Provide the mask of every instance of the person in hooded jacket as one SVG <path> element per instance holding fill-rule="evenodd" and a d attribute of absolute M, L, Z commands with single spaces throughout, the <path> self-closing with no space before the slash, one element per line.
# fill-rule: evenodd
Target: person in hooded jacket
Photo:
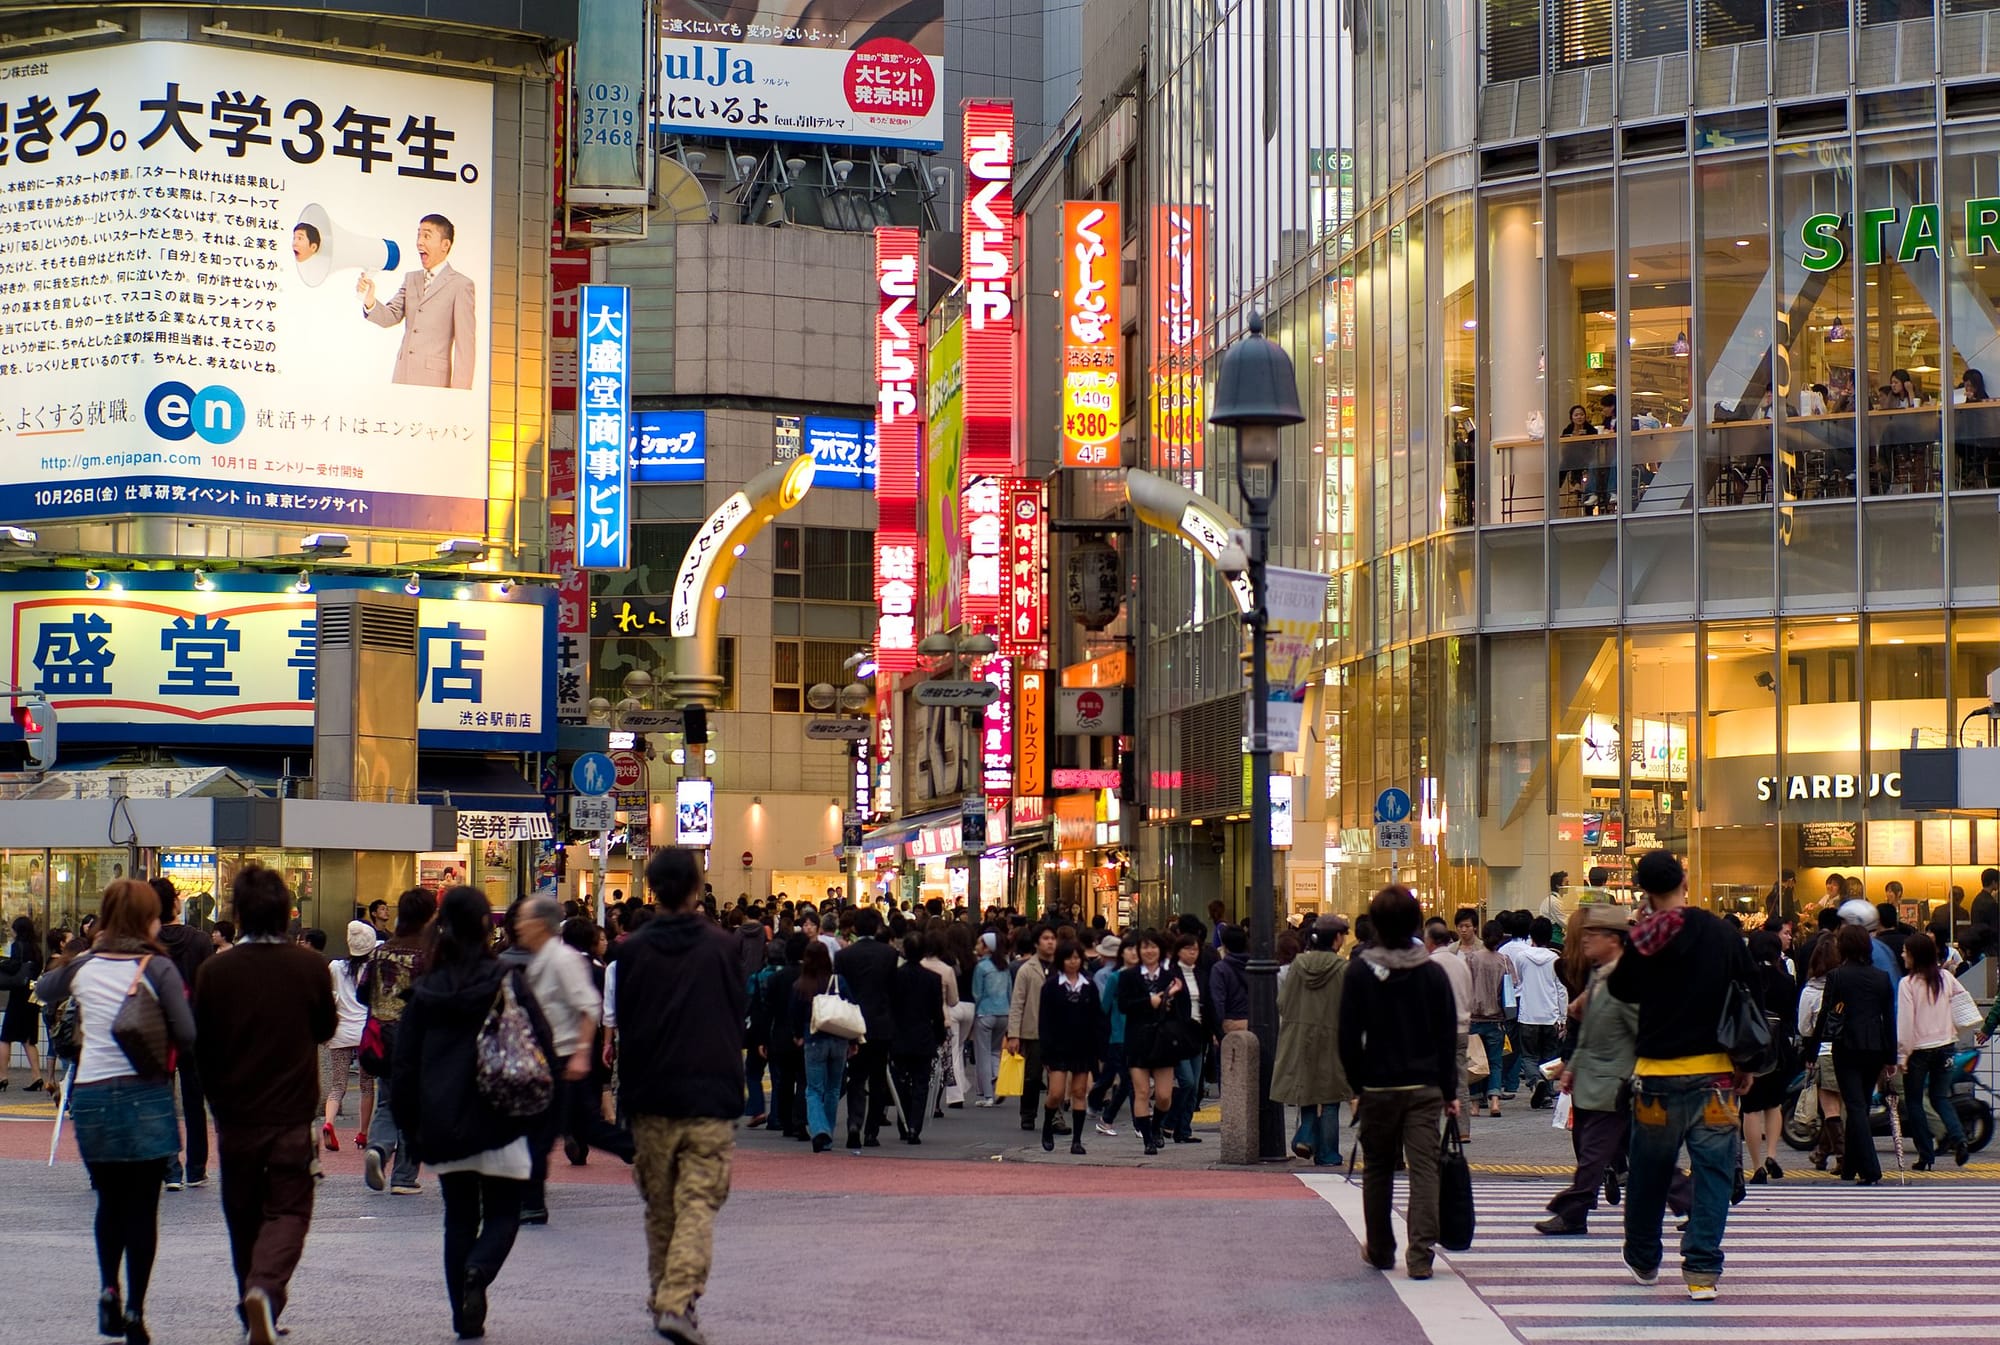
<path fill-rule="evenodd" d="M 1271 1084 L 1272 1100 L 1299 1106 L 1301 1120 L 1292 1140 L 1292 1153 L 1317 1165 L 1340 1165 L 1340 1107 L 1355 1096 L 1341 1065 L 1339 1053 L 1340 1001 L 1350 961 L 1338 951 L 1345 931 L 1329 921 L 1313 925 L 1308 948 L 1294 959 L 1279 989 L 1280 1032 Z"/>
<path fill-rule="evenodd" d="M 1423 914 L 1413 894 L 1398 885 L 1378 891 L 1369 908 L 1376 936 L 1344 978 L 1339 1013 L 1339 1056 L 1348 1080 L 1360 1090 L 1358 1121 L 1364 1165 L 1363 1198 L 1366 1241 L 1362 1249 L 1365 1262 L 1379 1271 L 1393 1267 L 1396 1246 L 1391 1207 L 1395 1168 L 1400 1157 L 1409 1176 L 1407 1274 L 1413 1280 L 1433 1277 L 1433 1250 L 1439 1235 L 1440 1114 L 1457 1116 L 1457 1006 L 1450 981 L 1417 938 Z"/>
<path fill-rule="evenodd" d="M 1553 1107 L 1554 1085 L 1543 1073 L 1540 1066 L 1561 1055 L 1569 998 L 1558 971 L 1562 955 L 1553 945 L 1554 927 L 1548 917 L 1536 917 L 1531 925 L 1529 942 L 1517 941 L 1502 950 L 1511 960 L 1519 989 L 1518 1012 L 1519 1033 L 1518 1050 L 1522 1071 L 1531 1079 L 1530 1108 Z"/>
<path fill-rule="evenodd" d="M 419 1162 L 431 1168 L 444 1194 L 444 1273 L 454 1329 L 460 1340 L 484 1336 L 488 1288 L 500 1273 L 518 1234 L 522 1204 L 534 1163 L 529 1138 L 542 1124 L 540 1117 L 503 1115 L 486 1100 L 476 1083 L 478 1050 L 482 1029 L 506 983 L 528 1013 L 545 1059 L 555 1065 L 554 1041 L 522 967 L 498 962 L 490 945 L 492 906 L 479 889 L 458 885 L 442 895 L 428 971 L 414 985 L 398 1023 L 391 1093 L 397 1123 Z"/>
<path fill-rule="evenodd" d="M 188 1187 L 198 1188 L 206 1184 L 210 1149 L 208 1107 L 195 1052 L 184 1052 L 177 1058 L 175 1071 L 180 1095 L 183 1127 L 183 1151 L 169 1161 L 166 1189 L 173 1192 Z M 162 924 L 158 938 L 192 996 L 200 968 L 217 950 L 207 932 L 189 926 L 183 920 L 183 908 L 174 882 L 162 876 L 148 882 L 159 898 Z"/>

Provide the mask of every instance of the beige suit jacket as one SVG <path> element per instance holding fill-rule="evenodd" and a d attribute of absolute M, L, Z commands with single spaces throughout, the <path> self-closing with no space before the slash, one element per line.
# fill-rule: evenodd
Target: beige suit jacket
<path fill-rule="evenodd" d="M 472 388 L 475 353 L 475 288 L 471 279 L 453 270 L 448 262 L 441 265 L 434 280 L 427 281 L 423 269 L 408 272 L 394 297 L 364 312 L 366 319 L 386 329 L 401 324 L 404 329 L 392 376 L 394 383 L 463 389 Z"/>

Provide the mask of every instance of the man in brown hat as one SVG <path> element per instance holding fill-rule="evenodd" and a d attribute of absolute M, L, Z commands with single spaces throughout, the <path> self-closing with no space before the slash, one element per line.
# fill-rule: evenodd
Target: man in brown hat
<path fill-rule="evenodd" d="M 1584 1234 L 1601 1187 L 1612 1204 L 1619 1203 L 1618 1180 L 1625 1167 L 1631 1122 L 1628 1084 L 1636 1058 L 1638 1006 L 1613 997 L 1606 982 L 1625 952 L 1631 908 L 1605 903 L 1583 905 L 1579 938 L 1592 971 L 1589 983 L 1569 1009 L 1580 1024 L 1573 1052 L 1559 1085 L 1572 1099 L 1571 1133 L 1576 1165 L 1572 1183 L 1549 1202 L 1550 1217 L 1534 1225 L 1539 1232 L 1550 1235 Z M 1669 1204 L 1678 1214 L 1687 1210 L 1684 1176 L 1670 1187 Z"/>

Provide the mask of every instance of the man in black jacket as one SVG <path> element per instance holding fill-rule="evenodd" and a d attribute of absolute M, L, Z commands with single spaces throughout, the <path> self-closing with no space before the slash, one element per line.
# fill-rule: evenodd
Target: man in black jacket
<path fill-rule="evenodd" d="M 169 1160 L 166 1188 L 171 1191 L 188 1187 L 199 1188 L 206 1183 L 209 1151 L 208 1114 L 199 1068 L 194 1051 L 180 1054 L 176 1068 L 182 1101 L 185 1167 L 179 1154 Z M 214 951 L 214 943 L 206 931 L 191 928 L 182 919 L 183 909 L 172 880 L 158 876 L 149 882 L 160 899 L 162 926 L 158 937 L 191 993 L 201 967 Z"/>
<path fill-rule="evenodd" d="M 833 964 L 844 995 L 861 1007 L 866 1035 L 847 1065 L 847 1148 L 879 1147 L 878 1134 L 889 1097 L 888 1062 L 896 1025 L 891 993 L 898 959 L 893 949 L 881 939 L 884 924 L 878 910 L 864 907 L 855 914 L 856 942 L 838 952 Z"/>
<path fill-rule="evenodd" d="M 1407 1165 L 1409 1181 L 1407 1275 L 1420 1280 L 1433 1277 L 1433 1250 L 1440 1231 L 1439 1197 L 1440 1115 L 1458 1115 L 1458 1026 L 1456 1001 L 1450 980 L 1417 939 L 1423 916 L 1416 899 L 1405 889 L 1394 885 L 1379 892 L 1369 904 L 1375 939 L 1349 968 L 1342 988 L 1338 1050 L 1348 1081 L 1359 1090 L 1358 1125 L 1363 1158 L 1364 1260 L 1379 1271 L 1393 1267 L 1396 1245 L 1391 1208 L 1394 1172 L 1399 1157 Z"/>
<path fill-rule="evenodd" d="M 1733 1189 L 1740 1177 L 1739 1094 L 1749 1080 L 1737 1074 L 1716 1033 L 1732 980 L 1741 983 L 1754 998 L 1758 981 L 1742 938 L 1710 912 L 1688 906 L 1685 870 L 1672 853 L 1654 850 L 1636 863 L 1633 877 L 1646 902 L 1631 935 L 1631 947 L 1604 984 L 1611 994 L 1639 1007 L 1632 1101 L 1634 1119 L 1624 1217 L 1624 1262 L 1637 1281 L 1655 1285 L 1662 1256 L 1661 1223 L 1681 1149 L 1687 1147 L 1693 1204 L 1682 1240 L 1682 1273 L 1691 1301 L 1713 1301 L 1723 1266 L 1722 1242 Z"/>
<path fill-rule="evenodd" d="M 895 1034 L 890 1044 L 892 1073 L 898 1107 L 899 1133 L 908 1144 L 921 1144 L 920 1134 L 929 1104 L 930 1083 L 940 1047 L 946 1039 L 942 981 L 937 974 L 920 965 L 924 952 L 922 935 L 911 934 L 904 941 L 903 963 L 894 972 L 892 999 Z"/>
<path fill-rule="evenodd" d="M 743 1050 L 747 995 L 736 942 L 694 909 L 700 871 L 691 851 L 675 848 L 655 852 L 644 873 L 660 914 L 623 940 L 615 952 L 615 1024 L 619 1034 L 620 1100 L 631 1122 L 637 1152 L 634 1170 L 645 1202 L 650 1302 L 658 1334 L 678 1345 L 705 1345 L 694 1315 L 712 1263 L 714 1218 L 729 1195 L 734 1124 L 744 1105 Z"/>

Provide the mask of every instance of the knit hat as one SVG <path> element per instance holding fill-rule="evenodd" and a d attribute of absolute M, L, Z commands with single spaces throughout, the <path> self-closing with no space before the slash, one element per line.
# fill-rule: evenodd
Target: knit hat
<path fill-rule="evenodd" d="M 350 956 L 358 957 L 366 955 L 376 947 L 378 942 L 378 933 L 370 924 L 358 920 L 348 923 L 346 934 L 347 947 Z"/>

